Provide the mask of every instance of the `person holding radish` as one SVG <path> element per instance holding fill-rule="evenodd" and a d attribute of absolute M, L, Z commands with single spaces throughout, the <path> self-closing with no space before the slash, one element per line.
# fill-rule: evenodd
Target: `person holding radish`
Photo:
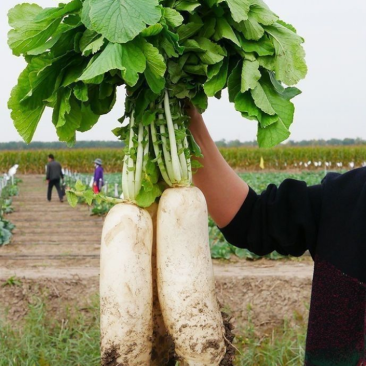
<path fill-rule="evenodd" d="M 315 264 L 307 340 L 305 365 L 310 366 L 320 365 L 355 366 L 366 365 L 365 341 L 366 335 L 366 169 L 362 168 L 343 174 L 329 173 L 319 185 L 307 187 L 305 182 L 287 179 L 278 187 L 271 185 L 260 195 L 254 192 L 231 168 L 223 158 L 209 134 L 202 117 L 195 108 L 191 107 L 187 110 L 191 118 L 190 130 L 201 148 L 204 158 L 199 159 L 203 166 L 193 177 L 194 184 L 202 190 L 207 201 L 209 212 L 229 243 L 241 248 L 246 248 L 258 255 L 265 255 L 275 251 L 285 255 L 300 256 L 309 250 Z"/>

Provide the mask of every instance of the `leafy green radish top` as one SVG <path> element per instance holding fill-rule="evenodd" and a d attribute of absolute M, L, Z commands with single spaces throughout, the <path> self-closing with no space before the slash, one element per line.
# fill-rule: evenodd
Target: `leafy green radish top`
<path fill-rule="evenodd" d="M 8 103 L 15 126 L 24 140 L 30 143 L 45 108 L 53 108 L 52 120 L 60 140 L 72 144 L 75 140 L 76 131 L 88 131 L 97 123 L 100 116 L 109 113 L 115 104 L 117 87 L 124 85 L 127 91 L 124 116 L 120 120 L 121 126 L 112 132 L 126 143 L 122 181 L 124 198 L 146 208 L 158 197 L 166 186 L 189 186 L 192 181 L 192 171 L 197 165 L 191 157 L 200 155 L 200 150 L 188 130 L 189 119 L 185 112 L 185 101 L 189 100 L 203 113 L 208 106 L 208 97 L 220 98 L 223 89 L 228 88 L 229 98 L 241 116 L 258 122 L 258 144 L 263 147 L 273 146 L 288 138 L 294 115 L 294 105 L 290 100 L 301 92 L 295 86 L 307 73 L 303 40 L 292 26 L 283 22 L 260 0 L 72 0 L 66 4 L 44 9 L 35 4 L 20 4 L 10 10 L 8 43 L 16 56 L 24 56 L 28 65 L 21 74 Z"/>

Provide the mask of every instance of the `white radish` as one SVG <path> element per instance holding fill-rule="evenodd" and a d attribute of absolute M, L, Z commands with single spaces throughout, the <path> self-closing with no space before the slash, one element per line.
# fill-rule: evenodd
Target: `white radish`
<path fill-rule="evenodd" d="M 150 365 L 153 327 L 152 320 L 152 273 L 151 262 L 153 235 L 153 227 L 151 217 L 147 211 L 131 204 L 117 204 L 112 208 L 105 220 L 102 236 L 100 284 L 101 308 L 101 340 L 102 366 L 113 365 L 144 366 Z"/>
<path fill-rule="evenodd" d="M 192 366 L 218 366 L 226 353 L 223 323 L 215 292 L 215 283 L 209 245 L 207 223 L 208 218 L 206 201 L 201 191 L 197 188 L 172 188 L 166 190 L 161 197 L 158 210 L 157 245 L 158 285 L 159 297 L 165 324 L 175 344 L 175 351 L 183 365 Z"/>

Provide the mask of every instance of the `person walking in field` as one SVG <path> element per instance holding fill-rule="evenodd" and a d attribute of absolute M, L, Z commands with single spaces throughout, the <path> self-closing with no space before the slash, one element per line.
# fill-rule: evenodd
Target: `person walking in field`
<path fill-rule="evenodd" d="M 47 166 L 46 179 L 48 183 L 47 199 L 50 202 L 52 198 L 52 193 L 53 187 L 55 187 L 57 191 L 59 198 L 60 202 L 63 202 L 63 196 L 62 191 L 60 185 L 60 179 L 64 179 L 64 175 L 62 171 L 62 168 L 60 163 L 56 161 L 53 154 L 49 154 L 51 155 L 48 155 L 48 162 Z"/>
<path fill-rule="evenodd" d="M 228 242 L 240 248 L 246 248 L 260 256 L 276 251 L 283 255 L 302 256 L 308 249 L 315 263 L 307 338 L 305 361 L 305 366 L 366 366 L 366 168 L 356 169 L 345 174 L 329 173 L 319 185 L 308 187 L 305 182 L 287 179 L 278 187 L 272 184 L 258 196 L 231 168 L 223 158 L 209 134 L 202 117 L 194 107 L 187 109 L 191 117 L 191 132 L 201 148 L 204 157 L 200 162 L 204 165 L 194 176 L 194 184 L 204 192 L 210 214 L 224 235 Z"/>
<path fill-rule="evenodd" d="M 102 165 L 102 160 L 98 158 L 94 161 L 95 167 L 94 176 L 93 189 L 94 193 L 100 193 L 101 189 L 104 184 L 104 173 Z"/>

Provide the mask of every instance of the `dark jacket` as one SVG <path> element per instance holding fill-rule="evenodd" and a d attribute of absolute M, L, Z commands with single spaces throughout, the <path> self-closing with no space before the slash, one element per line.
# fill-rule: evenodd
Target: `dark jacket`
<path fill-rule="evenodd" d="M 311 303 L 307 341 L 305 366 L 353 366 L 366 365 L 366 168 L 360 168 L 342 175 L 335 173 L 328 174 L 321 185 L 309 187 L 303 182 L 292 180 L 286 180 L 278 187 L 271 185 L 259 196 L 251 189 L 247 198 L 236 216 L 228 226 L 221 230 L 229 242 L 241 248 L 246 248 L 260 255 L 265 255 L 275 250 L 282 254 L 298 256 L 309 250 L 315 262 Z"/>
<path fill-rule="evenodd" d="M 60 163 L 56 161 L 52 161 L 47 164 L 47 168 L 46 179 L 49 180 L 60 180 L 61 178 L 63 179 L 64 177 Z"/>

